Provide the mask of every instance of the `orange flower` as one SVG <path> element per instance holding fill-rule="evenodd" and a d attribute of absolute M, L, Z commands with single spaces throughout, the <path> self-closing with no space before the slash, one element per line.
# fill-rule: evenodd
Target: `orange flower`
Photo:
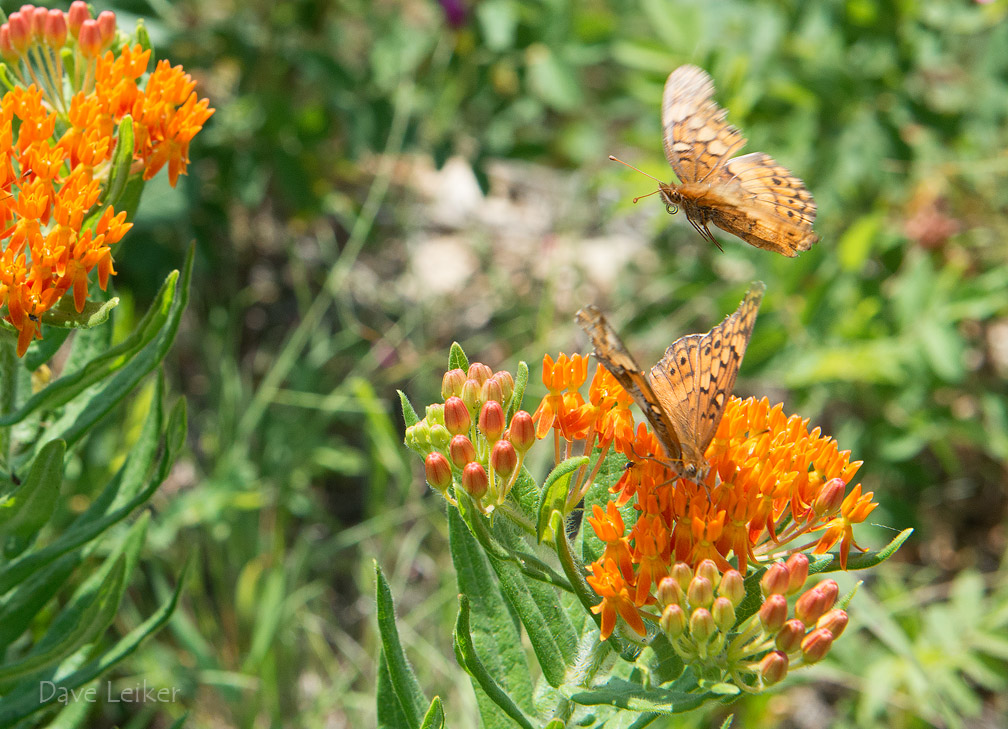
<path fill-rule="evenodd" d="M 141 89 L 138 82 L 147 70 L 150 52 L 126 43 L 116 55 L 110 50 L 116 35 L 114 13 L 104 13 L 95 21 L 84 3 L 75 2 L 68 14 L 48 20 L 53 32 L 33 32 L 29 15 L 15 11 L 0 29 L 0 49 L 15 85 L 0 100 L 0 307 L 7 306 L 3 318 L 18 330 L 18 354 L 23 355 L 32 339 L 41 335 L 41 317 L 72 289 L 75 310 L 82 312 L 87 300 L 90 273 L 97 270 L 98 285 L 103 291 L 113 270 L 112 248 L 132 226 L 109 203 L 96 215 L 103 184 L 108 180 L 123 117 L 133 117 L 133 167 L 146 181 L 167 163 L 172 186 L 186 169 L 190 141 L 213 112 L 206 100 L 198 100 L 191 77 L 162 60 Z M 58 59 L 66 52 L 74 58 L 72 78 L 45 85 L 45 92 L 27 80 L 50 77 L 53 68 L 65 68 Z M 63 98 L 63 89 L 72 89 L 72 98 Z"/>
<path fill-rule="evenodd" d="M 853 537 L 853 525 L 861 522 L 879 505 L 871 501 L 874 492 L 869 492 L 863 495 L 861 485 L 857 484 L 844 500 L 841 509 L 841 515 L 829 523 L 826 531 L 815 545 L 813 552 L 817 554 L 825 553 L 839 540 L 841 540 L 840 557 L 841 568 L 846 569 L 847 562 L 851 545 L 862 551 L 866 551 L 857 545 Z"/>
<path fill-rule="evenodd" d="M 630 597 L 627 584 L 615 562 L 611 558 L 601 562 L 593 563 L 590 567 L 592 574 L 586 577 L 587 583 L 603 598 L 600 603 L 591 608 L 593 613 L 601 615 L 601 630 L 600 639 L 605 640 L 610 636 L 614 628 L 617 614 L 622 617 L 629 627 L 642 636 L 647 633 L 642 619 L 634 602 Z"/>
<path fill-rule="evenodd" d="M 589 429 L 594 423 L 597 413 L 594 407 L 586 403 L 577 391 L 587 379 L 587 356 L 573 355 L 570 359 L 562 352 L 555 362 L 548 354 L 544 356 L 542 380 L 549 392 L 543 399 L 533 415 L 533 420 L 536 425 L 536 436 L 541 439 L 549 432 L 550 428 L 556 428 L 563 437 L 569 441 L 584 437 Z"/>

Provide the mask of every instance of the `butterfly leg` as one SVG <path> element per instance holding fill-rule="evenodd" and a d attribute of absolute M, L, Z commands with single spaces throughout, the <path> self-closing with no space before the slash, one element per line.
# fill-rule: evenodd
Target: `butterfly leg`
<path fill-rule="evenodd" d="M 723 253 L 723 249 L 714 237 L 705 223 L 698 223 L 690 219 L 689 220 L 690 223 L 701 236 L 712 243 Z"/>

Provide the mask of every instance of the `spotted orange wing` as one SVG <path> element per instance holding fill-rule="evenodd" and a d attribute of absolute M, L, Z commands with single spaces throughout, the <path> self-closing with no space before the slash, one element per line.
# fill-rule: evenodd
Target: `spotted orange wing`
<path fill-rule="evenodd" d="M 687 469 L 703 475 L 707 466 L 704 453 L 716 433 L 728 399 L 732 393 L 739 369 L 750 338 L 765 288 L 763 282 L 755 282 L 750 287 L 736 311 L 705 334 L 688 335 L 675 341 L 649 373 L 648 378 L 660 409 L 669 415 L 674 429 L 681 437 L 682 459 Z"/>
<path fill-rule="evenodd" d="M 713 99 L 714 87 L 712 79 L 704 70 L 692 65 L 683 65 L 669 75 L 664 88 L 662 114 L 665 155 L 682 183 L 702 182 L 724 165 L 731 156 L 745 145 L 746 139 L 737 128 L 725 121 L 727 112 L 719 107 Z"/>
<path fill-rule="evenodd" d="M 682 183 L 678 186 L 662 186 L 668 204 L 681 205 L 690 221 L 703 236 L 715 242 L 706 226 L 709 221 L 755 246 L 791 257 L 810 248 L 819 238 L 811 229 L 817 212 L 814 200 L 802 181 L 766 154 L 754 153 L 732 158 L 747 142 L 739 130 L 725 121 L 726 112 L 713 101 L 714 85 L 709 75 L 697 66 L 685 65 L 670 73 L 665 85 L 662 116 L 666 157 Z"/>
<path fill-rule="evenodd" d="M 680 460 L 682 452 L 679 436 L 666 411 L 662 409 L 660 401 L 652 388 L 651 382 L 635 361 L 616 332 L 596 306 L 590 305 L 578 311 L 576 317 L 578 323 L 591 339 L 596 358 L 603 364 L 630 395 L 650 422 L 655 434 L 671 462 Z"/>

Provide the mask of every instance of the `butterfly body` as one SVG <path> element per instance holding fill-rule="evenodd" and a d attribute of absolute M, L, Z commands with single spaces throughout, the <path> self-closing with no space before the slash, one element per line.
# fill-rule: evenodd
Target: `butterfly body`
<path fill-rule="evenodd" d="M 791 257 L 810 248 L 819 239 L 812 229 L 816 213 L 816 203 L 802 181 L 765 153 L 754 153 L 732 157 L 747 141 L 739 130 L 725 121 L 726 112 L 713 101 L 713 82 L 708 74 L 697 66 L 685 65 L 670 73 L 665 85 L 662 116 L 666 157 L 679 179 L 680 184 L 659 183 L 659 192 L 670 214 L 682 209 L 690 223 L 706 239 L 718 245 L 707 225 L 711 223 L 755 246 Z"/>
<path fill-rule="evenodd" d="M 705 479 L 709 467 L 704 454 L 716 432 L 734 385 L 765 289 L 761 282 L 753 283 L 736 311 L 706 333 L 689 335 L 677 339 L 649 372 L 642 371 L 615 331 L 596 307 L 588 306 L 578 312 L 577 321 L 590 337 L 597 358 L 631 395 L 649 421 L 669 461 L 679 474 L 698 481 Z"/>

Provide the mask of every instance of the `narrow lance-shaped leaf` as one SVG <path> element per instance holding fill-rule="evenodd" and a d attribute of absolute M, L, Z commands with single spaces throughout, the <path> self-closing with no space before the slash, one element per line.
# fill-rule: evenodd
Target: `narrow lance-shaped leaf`
<path fill-rule="evenodd" d="M 375 563 L 377 611 L 378 624 L 392 689 L 409 727 L 418 727 L 428 703 L 400 644 L 391 591 L 379 566 Z"/>

